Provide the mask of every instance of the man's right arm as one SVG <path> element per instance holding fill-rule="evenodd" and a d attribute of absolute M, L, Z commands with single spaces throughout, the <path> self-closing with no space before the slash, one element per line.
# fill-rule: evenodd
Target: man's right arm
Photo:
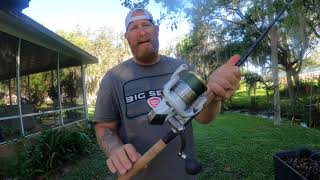
<path fill-rule="evenodd" d="M 116 132 L 117 130 L 117 121 L 112 121 L 114 122 L 97 122 L 95 125 L 96 134 L 98 143 L 99 144 L 101 149 L 105 154 L 107 156 L 109 156 L 111 151 L 122 146 L 123 144 Z"/>
<path fill-rule="evenodd" d="M 109 169 L 112 173 L 119 172 L 119 174 L 124 174 L 131 168 L 133 163 L 141 156 L 135 149 L 131 144 L 126 144 L 124 145 L 117 134 L 118 123 L 117 122 L 119 121 L 112 121 L 110 122 L 97 122 L 95 125 L 97 140 L 102 150 L 106 155 L 108 157 L 107 161 L 107 165 Z"/>

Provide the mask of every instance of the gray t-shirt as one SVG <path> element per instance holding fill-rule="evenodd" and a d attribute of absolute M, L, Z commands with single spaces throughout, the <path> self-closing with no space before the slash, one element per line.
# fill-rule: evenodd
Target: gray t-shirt
<path fill-rule="evenodd" d="M 154 65 L 146 66 L 137 65 L 132 58 L 124 62 L 109 70 L 103 78 L 100 87 L 96 103 L 94 118 L 94 122 L 110 122 L 114 120 L 120 120 L 120 125 L 117 133 L 124 143 L 131 143 L 137 150 L 140 154 L 144 154 L 148 149 L 167 133 L 170 129 L 169 125 L 152 125 L 148 123 L 147 114 L 160 102 L 163 85 L 168 81 L 173 73 L 184 61 L 162 56 L 161 55 L 160 61 Z M 178 137 L 169 143 L 167 147 L 146 167 L 148 168 L 133 179 L 172 180 L 182 180 L 195 179 L 195 176 L 191 176 L 186 173 L 184 168 L 185 164 L 183 159 L 178 156 L 181 144 Z M 193 138 L 191 122 L 185 133 L 186 143 L 185 153 L 194 157 Z"/>

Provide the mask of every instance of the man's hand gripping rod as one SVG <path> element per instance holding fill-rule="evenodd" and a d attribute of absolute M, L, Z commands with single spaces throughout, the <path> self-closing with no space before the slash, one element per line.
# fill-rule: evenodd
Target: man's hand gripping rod
<path fill-rule="evenodd" d="M 170 80 L 165 84 L 163 92 L 164 97 L 160 104 L 156 108 L 156 109 L 150 112 L 148 116 L 151 124 L 163 124 L 165 121 L 170 123 L 173 128 L 163 137 L 156 143 L 140 158 L 134 163 L 132 168 L 125 174 L 118 177 L 118 180 L 128 180 L 146 168 L 149 162 L 155 158 L 167 145 L 172 140 L 178 135 L 184 132 L 186 125 L 191 122 L 194 117 L 214 98 L 214 93 L 202 93 L 202 95 L 197 94 L 204 91 L 203 87 L 198 88 L 201 84 L 201 79 L 199 86 L 198 76 L 191 72 L 186 72 L 184 67 L 179 67 L 177 71 L 172 76 Z M 270 24 L 267 29 L 263 32 L 252 46 L 243 53 L 240 60 L 235 65 L 239 67 L 246 61 L 249 56 L 258 46 L 271 29 L 275 23 L 281 16 L 293 1 L 294 0 L 290 0 L 282 10 Z M 186 160 L 186 169 L 189 174 L 195 174 L 197 173 L 202 169 L 184 155 L 182 151 L 178 154 Z M 190 88 L 196 92 L 195 94 L 189 93 L 186 89 Z M 177 83 L 179 82 L 185 82 L 183 83 Z M 185 78 L 186 76 L 190 78 Z"/>

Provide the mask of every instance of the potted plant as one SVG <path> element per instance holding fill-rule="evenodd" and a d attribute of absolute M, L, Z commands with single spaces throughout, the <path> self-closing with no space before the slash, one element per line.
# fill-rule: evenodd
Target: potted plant
<path fill-rule="evenodd" d="M 298 149 L 300 150 L 295 150 L 280 152 L 273 155 L 274 164 L 275 172 L 275 179 L 278 180 L 288 179 L 293 180 L 320 180 L 320 152 L 316 152 L 309 149 Z"/>

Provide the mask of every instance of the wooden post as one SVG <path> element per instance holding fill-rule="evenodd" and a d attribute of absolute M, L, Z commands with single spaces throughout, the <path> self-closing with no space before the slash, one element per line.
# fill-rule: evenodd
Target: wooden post
<path fill-rule="evenodd" d="M 9 100 L 11 106 L 12 104 L 12 99 L 11 86 L 11 79 L 8 80 L 9 92 Z"/>
<path fill-rule="evenodd" d="M 27 78 L 27 82 L 28 86 L 27 84 L 28 88 L 27 86 L 28 99 L 29 103 L 31 101 L 31 97 L 30 86 L 30 76 L 28 73 Z"/>

